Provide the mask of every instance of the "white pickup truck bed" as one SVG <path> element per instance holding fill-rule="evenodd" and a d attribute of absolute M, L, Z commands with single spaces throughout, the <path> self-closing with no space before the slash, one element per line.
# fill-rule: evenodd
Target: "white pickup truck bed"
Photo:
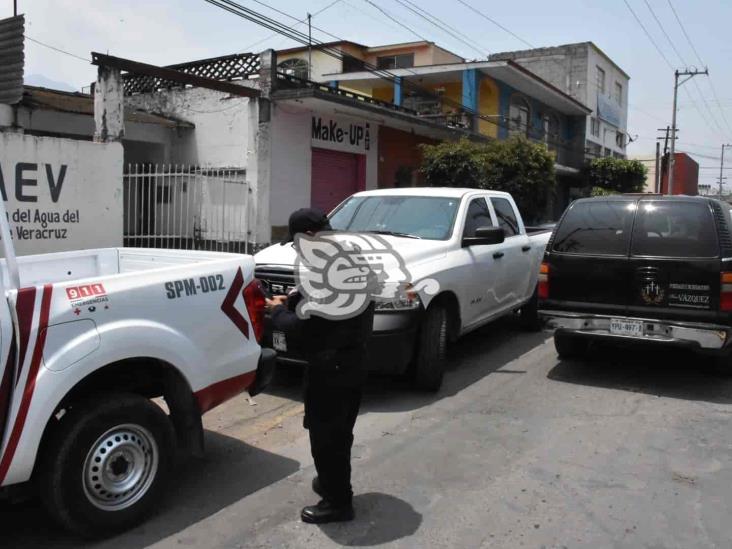
<path fill-rule="evenodd" d="M 0 301 L 0 487 L 13 486 L 37 477 L 44 502 L 62 525 L 85 534 L 104 533 L 128 526 L 145 517 L 165 482 L 175 456 L 202 451 L 201 414 L 244 390 L 258 391 L 271 375 L 275 356 L 259 347 L 264 317 L 264 297 L 254 277 L 254 262 L 252 256 L 198 251 L 109 248 L 18 257 L 16 277 L 11 262 L 0 260 L 4 301 Z M 170 416 L 149 401 L 156 396 L 165 398 Z"/>

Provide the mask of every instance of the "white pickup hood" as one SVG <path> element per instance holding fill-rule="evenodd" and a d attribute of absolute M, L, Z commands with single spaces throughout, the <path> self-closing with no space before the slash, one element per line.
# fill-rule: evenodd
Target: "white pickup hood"
<path fill-rule="evenodd" d="M 432 261 L 445 256 L 450 241 L 442 241 L 397 237 L 385 235 L 378 235 L 391 247 L 394 252 L 400 256 L 408 267 L 416 266 L 426 261 Z M 254 256 L 257 265 L 269 265 L 294 266 L 296 259 L 296 252 L 292 244 L 288 243 L 284 245 L 276 244 L 263 249 Z"/>

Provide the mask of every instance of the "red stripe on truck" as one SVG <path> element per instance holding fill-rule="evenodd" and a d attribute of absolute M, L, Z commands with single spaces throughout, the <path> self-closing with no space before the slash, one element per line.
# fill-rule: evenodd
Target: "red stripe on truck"
<path fill-rule="evenodd" d="M 248 388 L 254 383 L 256 376 L 256 371 L 252 371 L 247 373 L 224 380 L 209 386 L 196 392 L 195 395 L 200 411 L 202 414 L 212 409 L 222 403 L 236 396 Z"/>
<path fill-rule="evenodd" d="M 27 288 L 22 288 L 18 291 L 16 307 L 16 311 L 19 331 L 18 336 L 19 343 L 18 370 L 16 380 L 16 386 L 20 380 L 22 371 L 26 356 L 29 339 L 32 326 L 36 295 L 36 287 L 29 287 Z"/>
<path fill-rule="evenodd" d="M 14 340 L 11 344 L 6 362 L 4 367 L 4 371 L 0 383 L 0 442 L 2 441 L 10 402 L 11 389 L 14 369 L 15 345 Z"/>
<path fill-rule="evenodd" d="M 42 301 L 36 340 L 25 387 L 20 407 L 13 426 L 6 450 L 0 461 L 0 486 L 5 479 L 19 442 L 27 416 L 35 387 L 36 379 L 42 359 L 42 355 L 46 337 L 46 329 L 48 324 L 53 286 L 47 283 L 43 289 Z"/>

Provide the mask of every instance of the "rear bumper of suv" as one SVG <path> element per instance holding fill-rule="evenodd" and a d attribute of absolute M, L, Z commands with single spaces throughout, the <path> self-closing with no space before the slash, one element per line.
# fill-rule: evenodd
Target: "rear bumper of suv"
<path fill-rule="evenodd" d="M 727 348 L 730 343 L 732 332 L 731 328 L 727 326 L 712 324 L 641 318 L 616 315 L 597 315 L 582 313 L 575 313 L 556 311 L 539 311 L 540 316 L 545 319 L 549 327 L 587 337 L 614 340 L 638 341 L 688 347 L 693 349 L 714 352 L 721 352 Z M 623 335 L 612 333 L 610 329 L 610 324 L 612 319 L 635 321 L 641 321 L 643 325 L 643 335 Z"/>

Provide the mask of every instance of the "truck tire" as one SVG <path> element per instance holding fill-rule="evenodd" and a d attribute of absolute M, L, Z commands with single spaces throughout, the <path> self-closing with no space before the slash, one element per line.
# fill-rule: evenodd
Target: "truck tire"
<path fill-rule="evenodd" d="M 538 286 L 534 291 L 530 300 L 521 307 L 519 314 L 521 327 L 525 330 L 530 331 L 538 331 L 541 327 L 541 323 L 538 312 Z"/>
<path fill-rule="evenodd" d="M 442 383 L 446 360 L 446 351 L 448 335 L 448 317 L 446 307 L 436 302 L 428 308 L 421 326 L 415 362 L 415 386 L 419 389 L 432 392 L 438 391 Z"/>
<path fill-rule="evenodd" d="M 84 537 L 106 536 L 130 527 L 140 522 L 149 515 L 164 489 L 174 463 L 175 439 L 172 424 L 161 408 L 149 400 L 136 394 L 114 393 L 89 400 L 71 408 L 43 450 L 44 458 L 39 471 L 39 489 L 44 504 L 53 518 L 63 527 Z"/>
<path fill-rule="evenodd" d="M 586 355 L 589 346 L 588 341 L 579 337 L 563 332 L 557 331 L 554 335 L 554 341 L 556 352 L 560 358 L 565 359 L 579 358 Z"/>

